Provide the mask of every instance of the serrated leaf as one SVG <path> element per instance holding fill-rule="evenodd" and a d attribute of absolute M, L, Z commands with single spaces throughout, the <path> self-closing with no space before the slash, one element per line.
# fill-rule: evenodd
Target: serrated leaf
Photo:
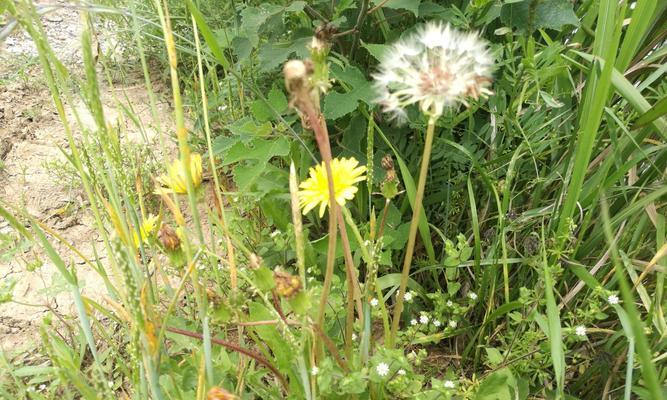
<path fill-rule="evenodd" d="M 247 7 L 241 11 L 241 30 L 250 41 L 255 48 L 259 42 L 259 34 L 262 26 L 270 17 L 283 11 L 283 7 L 264 2 L 261 7 Z"/>
<path fill-rule="evenodd" d="M 501 21 L 505 24 L 519 29 L 519 30 L 532 32 L 537 29 L 550 29 L 559 30 L 564 25 L 570 25 L 579 26 L 579 20 L 574 12 L 572 3 L 567 0 L 527 0 L 521 2 L 503 5 L 501 12 Z"/>
<path fill-rule="evenodd" d="M 246 141 L 259 136 L 259 137 L 268 136 L 272 131 L 272 127 L 270 123 L 266 122 L 261 124 L 257 124 L 253 119 L 249 117 L 245 117 L 235 122 L 227 128 L 234 134 L 241 137 L 241 139 Z"/>
<path fill-rule="evenodd" d="M 260 62 L 259 69 L 263 72 L 271 70 L 282 64 L 292 55 L 296 53 L 298 58 L 304 58 L 308 57 L 308 50 L 307 46 L 311 39 L 311 37 L 301 37 L 285 43 L 266 43 L 259 47 L 259 58 Z"/>
<path fill-rule="evenodd" d="M 233 145 L 227 152 L 226 158 L 222 160 L 222 165 L 227 165 L 241 161 L 248 160 L 255 160 L 266 163 L 272 158 L 278 156 L 286 156 L 289 152 L 289 141 L 284 137 L 279 137 L 275 139 L 256 139 L 248 143 L 238 142 Z"/>
<path fill-rule="evenodd" d="M 383 4 L 383 7 L 387 8 L 396 9 L 402 9 L 407 10 L 413 13 L 415 17 L 419 15 L 419 7 L 422 0 L 390 0 Z M 381 3 L 381 0 L 374 0 L 373 3 L 377 4 Z"/>
<path fill-rule="evenodd" d="M 254 101 L 251 105 L 251 109 L 255 118 L 262 122 L 274 119 L 275 115 L 270 108 L 272 108 L 281 115 L 287 108 L 288 106 L 287 96 L 276 86 L 274 86 L 269 93 L 267 97 L 268 102 L 262 99 Z"/>
<path fill-rule="evenodd" d="M 375 44 L 365 43 L 361 46 L 366 49 L 369 53 L 372 56 L 378 61 L 382 61 L 384 56 L 390 48 L 390 45 L 382 44 Z"/>
<path fill-rule="evenodd" d="M 360 100 L 369 105 L 375 96 L 373 91 L 371 82 L 367 81 L 364 76 L 358 68 L 351 66 L 341 70 L 340 67 L 334 66 L 330 69 L 332 74 L 338 81 L 345 83 L 346 86 L 351 87 L 347 93 L 342 93 L 334 91 L 330 92 L 324 99 L 324 114 L 327 119 L 337 119 L 350 113 L 356 109 Z"/>

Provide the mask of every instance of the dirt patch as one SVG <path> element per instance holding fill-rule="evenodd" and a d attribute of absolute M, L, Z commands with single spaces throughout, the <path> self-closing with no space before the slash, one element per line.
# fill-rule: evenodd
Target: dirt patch
<path fill-rule="evenodd" d="M 95 250 L 101 259 L 105 258 L 101 238 L 94 228 L 94 222 L 88 212 L 85 196 L 79 188 L 69 188 L 55 177 L 53 169 L 56 163 L 65 164 L 68 147 L 67 135 L 53 104 L 49 90 L 43 82 L 42 72 L 35 58 L 37 54 L 33 43 L 26 33 L 18 30 L 0 46 L 0 200 L 18 209 L 24 209 L 32 216 L 53 230 L 67 243 L 73 243 L 86 258 L 94 259 Z M 4 282 L 15 278 L 14 302 L 0 305 L 0 350 L 15 352 L 31 348 L 37 336 L 39 323 L 48 309 L 64 315 L 73 315 L 74 307 L 70 294 L 56 268 L 37 246 L 16 252 L 4 262 L 2 240 L 11 240 L 17 236 L 7 221 L 0 218 L 0 276 Z M 140 145 L 155 146 L 158 133 L 153 129 L 148 96 L 141 79 L 126 84 L 100 88 L 107 122 L 119 127 L 125 137 Z M 67 8 L 60 2 L 40 2 L 40 7 L 60 6 L 41 17 L 51 45 L 66 66 L 75 73 L 80 72 L 80 18 L 75 9 Z M 64 244 L 52 239 L 53 245 L 66 262 L 74 265 L 84 295 L 99 300 L 99 294 L 106 292 L 101 277 Z M 85 128 L 93 127 L 94 123 L 82 101 L 68 106 L 67 115 L 72 122 L 75 109 Z M 138 129 L 130 119 L 124 117 L 120 103 L 133 105 L 133 110 L 146 129 Z M 166 103 L 158 107 L 162 126 L 168 125 L 171 120 Z M 80 137 L 80 131 L 73 126 L 75 140 Z"/>

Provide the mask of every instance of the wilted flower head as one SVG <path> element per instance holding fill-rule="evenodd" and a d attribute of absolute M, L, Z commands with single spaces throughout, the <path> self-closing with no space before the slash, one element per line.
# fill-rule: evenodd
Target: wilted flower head
<path fill-rule="evenodd" d="M 492 93 L 489 89 L 493 59 L 487 48 L 487 42 L 474 33 L 463 33 L 440 23 L 429 23 L 417 32 L 395 43 L 384 56 L 379 66 L 379 72 L 373 76 L 376 82 L 375 86 L 380 95 L 376 101 L 383 106 L 384 111 L 392 114 L 399 119 L 405 119 L 404 107 L 418 102 L 422 112 L 432 117 L 437 117 L 442 114 L 445 107 L 452 107 L 461 104 L 467 105 L 467 98 L 475 99 Z"/>
<path fill-rule="evenodd" d="M 181 159 L 176 159 L 169 165 L 167 173 L 157 178 L 157 181 L 164 186 L 156 190 L 156 194 L 171 193 L 183 194 L 187 193 L 187 169 Z M 190 155 L 190 174 L 194 188 L 198 188 L 202 181 L 202 159 L 200 154 L 194 153 Z"/>
<path fill-rule="evenodd" d="M 334 190 L 336 202 L 341 206 L 345 205 L 346 201 L 353 199 L 357 191 L 356 183 L 365 180 L 364 174 L 366 171 L 366 166 L 358 166 L 359 162 L 356 159 L 352 158 L 337 158 L 332 160 L 331 165 L 331 170 L 333 177 Z M 319 205 L 319 214 L 321 218 L 329 202 L 329 189 L 325 164 L 321 163 L 315 167 L 310 169 L 309 173 L 310 177 L 300 184 L 299 199 L 304 215 Z"/>

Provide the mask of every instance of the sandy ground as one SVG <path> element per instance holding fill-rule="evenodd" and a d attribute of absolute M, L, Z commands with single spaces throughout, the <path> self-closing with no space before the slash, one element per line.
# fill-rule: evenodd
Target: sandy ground
<path fill-rule="evenodd" d="M 66 241 L 74 244 L 87 257 L 93 259 L 93 248 L 104 258 L 104 250 L 100 237 L 93 227 L 93 218 L 87 211 L 87 201 L 82 190 L 66 188 L 54 173 L 54 161 L 65 161 L 61 149 L 68 151 L 66 135 L 56 111 L 36 56 L 36 50 L 28 35 L 18 29 L 4 43 L 0 43 L 0 199 L 8 204 L 25 209 L 33 216 L 53 229 Z M 38 246 L 15 250 L 7 243 L 17 237 L 9 223 L 0 217 L 0 281 L 15 279 L 14 302 L 0 304 L 0 349 L 10 353 L 33 349 L 41 320 L 50 308 L 65 316 L 74 315 L 72 300 L 55 267 Z M 124 118 L 117 99 L 131 103 L 145 126 L 152 126 L 149 102 L 141 77 L 137 77 L 134 82 L 117 85 L 112 89 L 102 87 L 102 98 L 108 123 L 119 124 L 126 137 L 144 145 L 155 145 L 156 133 L 149 131 L 149 143 L 144 143 L 142 136 L 130 120 Z M 79 14 L 71 9 L 59 9 L 43 16 L 42 20 L 51 45 L 61 60 L 75 75 L 81 71 L 80 38 L 81 29 Z M 100 278 L 65 246 L 53 240 L 53 245 L 66 262 L 74 263 L 84 294 L 96 300 L 105 291 Z M 68 116 L 74 108 L 81 113 L 84 125 L 93 124 L 84 104 L 79 101 L 68 106 Z M 167 104 L 160 104 L 161 122 L 170 121 Z M 73 126 L 75 137 L 79 134 L 78 128 Z M 54 1 L 40 4 L 63 4 Z"/>

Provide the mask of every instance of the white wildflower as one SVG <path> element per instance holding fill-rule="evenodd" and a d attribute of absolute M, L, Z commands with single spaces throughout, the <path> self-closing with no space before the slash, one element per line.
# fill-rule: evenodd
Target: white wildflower
<path fill-rule="evenodd" d="M 472 292 L 469 292 L 468 295 L 469 298 L 474 301 L 475 299 L 476 301 L 478 297 L 476 293 Z"/>
<path fill-rule="evenodd" d="M 441 322 L 439 320 L 435 319 L 434 321 L 433 319 L 433 324 L 435 327 L 439 327 L 441 326 Z"/>
<path fill-rule="evenodd" d="M 319 368 L 317 366 L 313 366 L 311 370 L 311 375 L 314 376 L 318 375 L 319 371 Z"/>
<path fill-rule="evenodd" d="M 426 315 L 421 315 L 419 320 L 421 324 L 428 324 L 429 320 L 429 317 Z"/>
<path fill-rule="evenodd" d="M 356 341 L 358 337 L 357 337 L 356 333 L 352 333 L 351 337 L 352 341 Z"/>
<path fill-rule="evenodd" d="M 452 307 L 453 306 L 453 302 L 450 300 L 449 299 L 446 303 L 446 304 L 448 307 Z"/>
<path fill-rule="evenodd" d="M 455 383 L 451 380 L 446 380 L 443 385 L 446 388 L 451 389 L 455 388 Z"/>
<path fill-rule="evenodd" d="M 282 233 L 281 232 L 280 230 L 276 230 L 274 231 L 270 234 L 271 239 L 272 238 L 274 238 Z"/>
<path fill-rule="evenodd" d="M 585 337 L 587 333 L 587 330 L 585 326 L 581 325 L 575 328 L 575 334 L 578 336 Z"/>
<path fill-rule="evenodd" d="M 389 365 L 383 362 L 379 364 L 378 364 L 376 368 L 378 375 L 382 376 L 386 376 L 389 372 Z"/>
<path fill-rule="evenodd" d="M 607 300 L 610 305 L 615 305 L 619 304 L 619 298 L 617 295 L 613 294 L 609 296 L 608 296 Z"/>
<path fill-rule="evenodd" d="M 429 23 L 417 32 L 394 44 L 381 61 L 378 73 L 374 75 L 376 90 L 381 94 L 376 101 L 383 106 L 384 111 L 389 113 L 400 119 L 404 119 L 406 106 L 418 103 L 422 112 L 434 117 L 442 115 L 444 108 L 462 104 L 467 105 L 466 99 L 483 97 L 493 93 L 487 88 L 491 81 L 491 72 L 493 59 L 487 47 L 487 42 L 474 33 L 463 33 L 440 23 Z"/>
<path fill-rule="evenodd" d="M 379 302 L 377 298 L 372 298 L 370 301 L 370 305 L 373 307 L 375 307 L 379 305 Z"/>
<path fill-rule="evenodd" d="M 413 297 L 413 296 L 412 292 L 407 292 L 405 293 L 404 294 L 404 299 L 407 303 L 408 302 L 412 301 Z"/>
<path fill-rule="evenodd" d="M 412 319 L 410 322 L 411 325 L 413 326 L 417 325 L 418 321 L 416 319 Z"/>
<path fill-rule="evenodd" d="M 46 384 L 40 384 L 38 388 L 38 391 L 42 391 L 46 388 Z"/>
<path fill-rule="evenodd" d="M 457 321 L 454 320 L 450 320 L 448 324 L 451 328 L 456 328 L 458 324 Z"/>
<path fill-rule="evenodd" d="M 402 375 L 402 376 L 406 375 L 406 371 L 403 369 L 399 369 L 397 372 L 398 375 Z"/>

